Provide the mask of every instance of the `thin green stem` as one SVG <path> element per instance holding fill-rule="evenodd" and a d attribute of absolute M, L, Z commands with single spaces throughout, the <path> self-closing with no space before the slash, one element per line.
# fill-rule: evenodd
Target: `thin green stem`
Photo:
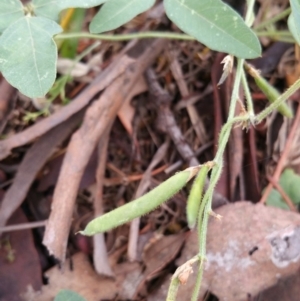
<path fill-rule="evenodd" d="M 228 140 L 231 129 L 234 124 L 238 122 L 244 122 L 248 120 L 248 115 L 234 117 L 228 121 L 222 128 L 219 139 L 219 143 L 218 152 L 215 158 L 215 160 L 219 157 L 217 164 L 213 167 L 209 186 L 204 196 L 200 207 L 198 219 L 199 250 L 200 265 L 198 273 L 200 273 L 197 278 L 195 287 L 193 292 L 192 301 L 197 301 L 201 285 L 203 269 L 203 261 L 205 260 L 206 248 L 207 233 L 208 221 L 211 210 L 211 206 L 213 193 L 215 187 L 220 177 L 222 171 L 223 163 L 222 157 Z"/>
<path fill-rule="evenodd" d="M 275 38 L 280 37 L 291 38 L 293 37 L 290 31 L 280 30 L 282 31 L 271 30 L 267 30 L 269 31 L 262 31 L 255 33 L 258 35 L 256 36 L 265 37 L 271 37 Z"/>
<path fill-rule="evenodd" d="M 180 285 L 180 281 L 179 281 L 178 277 L 172 277 L 171 282 L 169 286 L 168 292 L 167 296 L 166 301 L 175 301 L 176 299 L 177 293 Z"/>
<path fill-rule="evenodd" d="M 266 108 L 260 113 L 256 116 L 255 121 L 257 123 L 259 123 L 276 109 L 285 101 L 297 91 L 300 87 L 300 78 L 291 86 L 276 100 Z"/>
<path fill-rule="evenodd" d="M 252 98 L 249 87 L 248 82 L 246 76 L 245 70 L 243 68 L 242 77 L 242 83 L 245 94 L 247 105 L 247 113 L 248 111 L 250 122 L 251 120 L 253 121 L 255 117 L 254 111 Z"/>
<path fill-rule="evenodd" d="M 247 11 L 246 14 L 245 18 L 245 22 L 250 28 L 252 24 L 250 24 L 252 16 L 253 16 L 253 11 L 255 3 L 255 0 L 249 0 L 248 3 Z"/>
<path fill-rule="evenodd" d="M 199 294 L 201 286 L 203 274 L 204 267 L 203 262 L 203 258 L 200 258 L 199 261 L 199 266 L 198 270 L 197 277 L 193 292 L 192 296 L 191 301 L 197 301 L 198 299 Z"/>
<path fill-rule="evenodd" d="M 198 255 L 197 255 L 192 258 L 177 268 L 175 272 L 172 277 L 170 287 L 169 285 L 168 293 L 166 301 L 175 301 L 180 284 L 185 284 L 188 279 L 188 278 L 193 271 L 192 266 L 192 265 L 200 259 Z"/>
<path fill-rule="evenodd" d="M 265 36 L 264 34 L 260 34 L 257 36 L 266 37 L 267 37 L 273 40 L 273 41 L 284 42 L 294 44 L 295 42 L 295 40 L 292 35 L 282 36 L 274 35 L 272 34 L 270 35 L 266 32 Z"/>
<path fill-rule="evenodd" d="M 167 39 L 188 40 L 194 40 L 196 39 L 186 34 L 177 33 L 169 32 L 164 32 L 152 31 L 150 32 L 142 32 L 127 34 L 93 34 L 85 32 L 73 33 L 65 33 L 59 34 L 55 36 L 55 40 L 65 39 L 84 38 L 113 41 L 125 41 L 134 39 L 151 38 L 163 38 Z"/>
<path fill-rule="evenodd" d="M 254 26 L 255 31 L 257 31 L 266 27 L 277 22 L 278 21 L 288 16 L 291 12 L 291 8 L 290 7 L 286 9 L 272 18 L 264 21 L 255 27 Z"/>
<path fill-rule="evenodd" d="M 228 121 L 232 119 L 234 117 L 235 111 L 236 103 L 239 97 L 239 90 L 241 79 L 243 69 L 244 59 L 239 59 L 238 57 L 237 62 L 236 72 L 233 89 L 231 97 L 229 110 L 228 117 Z"/>
<path fill-rule="evenodd" d="M 206 251 L 207 231 L 209 215 L 211 210 L 211 206 L 213 191 L 222 171 L 222 166 L 215 166 L 212 171 L 212 175 L 209 187 L 202 201 L 202 205 L 205 209 L 200 209 L 199 214 L 198 230 L 199 240 L 199 252 L 198 254 L 200 262 L 198 273 L 195 286 L 193 292 L 191 301 L 197 301 L 199 294 L 201 286 L 204 264 L 203 264 L 206 257 Z"/>

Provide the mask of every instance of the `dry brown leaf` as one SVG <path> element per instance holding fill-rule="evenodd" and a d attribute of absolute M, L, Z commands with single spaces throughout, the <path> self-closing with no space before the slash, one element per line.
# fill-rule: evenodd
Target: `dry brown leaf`
<path fill-rule="evenodd" d="M 144 276 L 142 272 L 142 268 L 140 264 L 136 262 L 124 262 L 126 263 L 119 264 L 114 268 L 114 272 L 116 276 L 116 280 L 118 289 L 118 300 L 132 300 L 138 285 Z"/>
<path fill-rule="evenodd" d="M 143 255 L 143 260 L 146 266 L 145 274 L 149 275 L 155 272 L 159 271 L 166 266 L 169 262 L 173 260 L 178 253 L 184 242 L 186 237 L 186 233 L 157 237 L 154 241 L 150 242 L 145 248 Z"/>
<path fill-rule="evenodd" d="M 58 292 L 63 289 L 73 290 L 89 301 L 97 301 L 105 299 L 110 300 L 114 298 L 117 294 L 117 287 L 114 280 L 105 278 L 98 275 L 93 269 L 89 261 L 87 256 L 82 253 L 77 253 L 72 258 L 72 264 L 69 259 L 65 262 L 63 270 L 60 269 L 56 266 L 46 272 L 46 277 L 48 277 L 49 284 L 43 286 L 41 291 L 39 292 L 28 291 L 24 296 L 24 300 L 29 301 L 52 301 Z"/>
<path fill-rule="evenodd" d="M 146 91 L 147 91 L 147 86 L 144 77 L 140 77 L 136 84 L 130 92 L 130 93 L 126 98 L 124 101 L 122 106 L 118 112 L 118 116 L 121 122 L 126 130 L 130 136 L 132 136 L 133 130 L 132 126 L 132 122 L 135 112 L 135 108 L 131 105 L 131 101 L 133 97 Z"/>
<path fill-rule="evenodd" d="M 22 230 L 3 234 L 0 241 L 0 301 L 20 301 L 20 294 L 29 286 L 39 289 L 42 284 L 42 279 L 40 263 L 38 255 L 34 245 L 32 234 L 30 230 Z M 9 220 L 9 224 L 16 224 L 28 222 L 23 212 L 19 208 Z"/>

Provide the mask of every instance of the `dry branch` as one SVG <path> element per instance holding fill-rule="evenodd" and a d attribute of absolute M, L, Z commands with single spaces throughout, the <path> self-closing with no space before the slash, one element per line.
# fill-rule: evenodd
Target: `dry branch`
<path fill-rule="evenodd" d="M 182 97 L 185 98 L 189 96 L 190 94 L 189 90 L 184 78 L 182 70 L 177 58 L 175 57 L 174 52 L 170 52 L 169 54 L 170 64 L 170 68 L 177 84 Z M 200 144 L 204 144 L 207 140 L 205 129 L 203 122 L 200 118 L 195 106 L 191 104 L 190 104 L 186 106 L 187 110 L 195 131 L 199 140 Z"/>
<path fill-rule="evenodd" d="M 124 73 L 113 82 L 103 93 L 98 100 L 93 103 L 87 111 L 84 121 L 80 129 L 73 135 L 67 150 L 54 194 L 52 209 L 43 242 L 51 254 L 61 261 L 65 260 L 66 249 L 71 222 L 73 209 L 78 190 L 80 180 L 89 158 L 100 138 L 102 136 L 111 120 L 114 119 L 124 100 L 137 80 L 150 65 L 166 45 L 166 41 L 162 40 L 157 40 L 153 42 L 149 41 L 141 41 L 124 56 L 131 59 L 133 63 L 127 68 Z"/>
<path fill-rule="evenodd" d="M 166 129 L 178 151 L 182 157 L 190 166 L 195 166 L 200 164 L 197 158 L 196 158 L 192 149 L 186 141 L 180 129 L 177 124 L 174 116 L 170 108 L 170 104 L 172 100 L 171 95 L 165 90 L 161 87 L 153 70 L 149 69 L 146 73 L 146 77 L 149 88 L 149 91 L 157 107 L 158 115 L 159 119 L 164 123 Z"/>
<path fill-rule="evenodd" d="M 114 120 L 114 118 L 108 126 L 106 132 L 102 136 L 98 144 L 98 164 L 96 172 L 96 188 L 94 198 L 94 216 L 97 217 L 103 214 L 103 183 L 105 172 L 106 163 L 107 157 L 107 150 L 110 131 Z M 93 260 L 95 269 L 97 273 L 103 275 L 112 277 L 114 275 L 112 270 L 109 264 L 108 256 L 105 242 L 104 233 L 100 233 L 93 236 L 94 247 L 93 252 Z"/>

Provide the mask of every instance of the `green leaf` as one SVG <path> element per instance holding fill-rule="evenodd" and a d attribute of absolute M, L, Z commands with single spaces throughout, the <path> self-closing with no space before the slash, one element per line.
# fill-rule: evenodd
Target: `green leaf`
<path fill-rule="evenodd" d="M 284 190 L 291 200 L 295 205 L 299 205 L 300 203 L 300 176 L 295 173 L 292 169 L 285 169 L 280 178 L 279 183 L 283 190 Z M 278 207 L 284 209 L 289 210 L 289 208 L 286 203 L 277 190 L 273 189 L 269 195 L 266 203 L 270 206 Z"/>
<path fill-rule="evenodd" d="M 6 1 L 8 0 L 4 0 L 0 1 L 0 33 L 11 24 L 20 18 L 24 16 L 23 6 L 21 2 L 18 0 L 14 0 Z"/>
<path fill-rule="evenodd" d="M 300 0 L 290 0 L 290 4 L 292 11 L 291 15 L 293 16 L 295 29 L 296 30 L 299 32 L 300 30 Z M 293 35 L 295 35 L 294 34 L 291 29 L 290 29 Z"/>
<path fill-rule="evenodd" d="M 122 25 L 126 23 L 139 14 L 147 10 L 153 6 L 156 0 L 111 0 L 106 3 L 103 6 L 93 19 L 90 25 L 90 33 L 99 33 L 111 30 L 117 28 Z"/>
<path fill-rule="evenodd" d="M 261 55 L 261 47 L 258 39 L 254 32 L 247 26 L 242 18 L 231 7 L 219 0 L 164 0 L 164 4 L 167 16 L 183 31 L 194 37 L 199 41 L 208 47 L 214 50 L 228 53 L 241 58 L 254 58 Z"/>
<path fill-rule="evenodd" d="M 9 26 L 3 33 L 0 38 L 0 70 L 9 83 L 18 89 L 24 94 L 30 97 L 43 97 L 51 87 L 55 80 L 56 74 L 57 48 L 52 36 L 62 31 L 61 27 L 55 22 L 46 18 L 25 16 L 20 19 Z"/>
<path fill-rule="evenodd" d="M 55 301 L 85 301 L 87 300 L 75 292 L 70 290 L 61 290 L 56 296 L 54 300 Z"/>
<path fill-rule="evenodd" d="M 58 20 L 59 14 L 62 10 L 69 8 L 88 8 L 96 6 L 102 4 L 108 0 L 32 0 L 35 14 L 39 16 L 45 17 L 56 21 Z"/>
<path fill-rule="evenodd" d="M 297 29 L 294 16 L 295 15 L 291 14 L 290 15 L 288 19 L 288 25 L 289 29 L 297 43 L 300 45 L 300 30 L 298 29 Z"/>

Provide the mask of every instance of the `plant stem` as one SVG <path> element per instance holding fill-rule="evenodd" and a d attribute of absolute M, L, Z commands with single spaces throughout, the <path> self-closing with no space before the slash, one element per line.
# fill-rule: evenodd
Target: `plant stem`
<path fill-rule="evenodd" d="M 261 31 L 256 33 L 257 36 L 266 37 L 271 37 L 276 38 L 280 37 L 289 38 L 293 38 L 291 32 L 283 30 L 279 31 L 275 31 L 270 30 L 266 31 Z"/>
<path fill-rule="evenodd" d="M 163 38 L 167 39 L 188 40 L 194 40 L 196 39 L 186 34 L 169 32 L 152 31 L 150 32 L 144 32 L 125 34 L 92 34 L 87 32 L 71 33 L 65 33 L 59 34 L 55 36 L 55 40 L 65 39 L 84 38 L 97 39 L 101 40 L 116 41 L 125 41 L 134 39 L 149 38 Z"/>
<path fill-rule="evenodd" d="M 223 127 L 223 128 L 234 121 L 234 115 L 235 111 L 236 103 L 239 97 L 239 91 L 243 70 L 244 59 L 237 59 L 237 64 L 235 77 L 231 96 L 229 110 L 227 122 Z M 228 135 L 223 137 L 222 142 L 219 138 L 219 145 L 217 153 L 214 160 L 217 164 L 220 164 L 220 160 L 222 160 L 224 150 L 229 138 L 229 132 Z M 223 130 L 224 129 L 222 129 L 221 134 Z"/>
<path fill-rule="evenodd" d="M 167 301 L 175 301 L 176 299 L 177 293 L 180 285 L 180 281 L 179 281 L 178 277 L 172 277 L 171 282 L 169 286 L 168 293 L 166 300 Z"/>
<path fill-rule="evenodd" d="M 251 122 L 254 120 L 255 116 L 254 111 L 252 98 L 249 87 L 245 72 L 244 68 L 242 74 L 242 83 L 245 94 L 246 99 L 247 103 L 247 111 L 249 115 L 249 118 Z"/>
<path fill-rule="evenodd" d="M 257 31 L 266 27 L 284 18 L 290 14 L 291 12 L 291 8 L 289 7 L 277 15 L 270 19 L 264 21 L 255 27 L 254 26 L 255 31 Z"/>
<path fill-rule="evenodd" d="M 199 262 L 199 266 L 197 276 L 196 283 L 193 292 L 192 296 L 191 301 L 197 301 L 201 286 L 203 273 L 203 258 L 200 258 Z"/>
<path fill-rule="evenodd" d="M 260 113 L 256 116 L 255 121 L 257 123 L 259 123 L 271 113 L 276 109 L 285 101 L 292 95 L 300 88 L 300 78 L 291 86 L 276 100 L 270 105 L 266 108 Z"/>
<path fill-rule="evenodd" d="M 213 192 L 216 185 L 220 177 L 222 171 L 223 163 L 222 157 L 228 140 L 231 129 L 234 124 L 238 122 L 246 122 L 249 118 L 248 114 L 246 115 L 234 117 L 228 121 L 222 128 L 219 139 L 218 151 L 216 155 L 214 161 L 218 163 L 213 167 L 209 186 L 203 198 L 199 212 L 198 223 L 199 247 L 199 253 L 200 265 L 198 273 L 200 272 L 203 273 L 203 262 L 205 258 L 206 251 L 207 229 L 209 216 L 211 211 L 211 207 Z M 193 293 L 192 301 L 197 301 L 202 279 L 202 273 L 200 278 L 198 275 L 195 287 Z"/>
<path fill-rule="evenodd" d="M 245 22 L 249 27 L 253 24 L 250 24 L 251 20 L 253 13 L 254 6 L 255 2 L 255 0 L 249 0 L 248 3 L 247 11 L 246 14 L 245 18 Z"/>

